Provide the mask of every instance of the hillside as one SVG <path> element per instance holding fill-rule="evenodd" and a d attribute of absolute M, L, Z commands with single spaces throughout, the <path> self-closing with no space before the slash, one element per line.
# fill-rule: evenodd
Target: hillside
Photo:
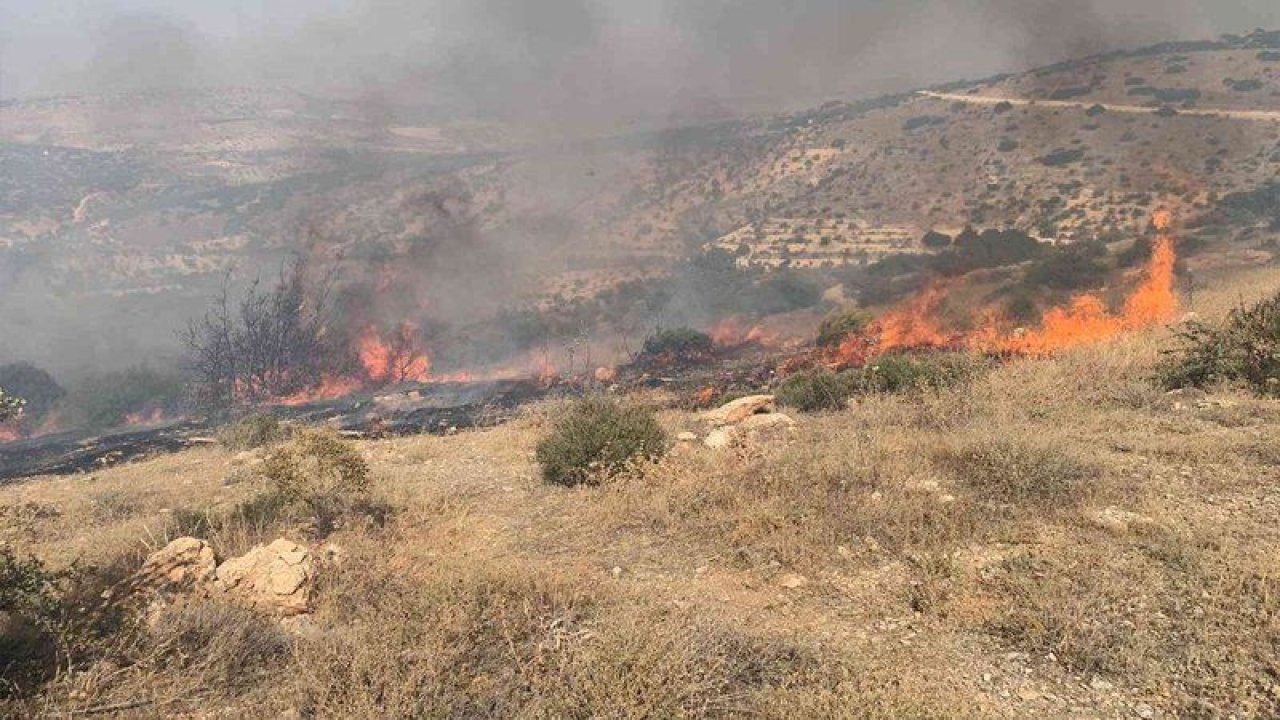
<path fill-rule="evenodd" d="M 376 272 L 378 259 L 415 254 L 426 258 L 425 286 L 441 286 L 413 322 L 467 323 L 501 310 L 593 295 L 623 281 L 661 276 L 689 251 L 718 246 L 757 268 L 861 267 L 887 255 L 923 252 L 919 238 L 930 228 L 953 234 L 965 227 L 1015 227 L 1047 240 L 1126 239 L 1144 229 L 1154 208 L 1172 205 L 1193 228 L 1233 193 L 1256 191 L 1275 176 L 1280 157 L 1280 85 L 1274 33 L 1210 42 L 1177 43 L 1068 63 L 1022 74 L 860 102 L 832 102 L 804 113 L 569 143 L 367 102 L 321 100 L 282 90 L 247 90 L 11 102 L 0 108 L 0 147 L 11 181 L 0 188 L 0 268 L 9 289 L 0 300 L 1 322 L 22 327 L 47 363 L 145 357 L 174 348 L 172 338 L 118 318 L 154 312 L 170 328 L 198 312 L 226 270 L 270 273 L 285 252 L 319 247 L 353 261 L 356 275 Z M 1268 238 L 1239 218 L 1194 232 L 1224 251 L 1252 250 Z M 67 324 L 55 334 L 27 318 L 47 316 Z M 57 303 L 32 304 L 42 288 L 57 293 Z M 474 266 L 459 284 L 457 266 Z"/>
<path fill-rule="evenodd" d="M 75 566 L 90 589 L 126 576 L 170 539 L 196 534 L 223 560 L 282 536 L 325 555 L 311 613 L 279 621 L 198 595 L 153 603 L 140 625 L 115 625 L 33 700 L 7 707 L 18 715 L 104 714 L 110 717 L 405 717 L 430 715 L 632 717 L 1265 717 L 1274 716 L 1277 619 L 1276 443 L 1280 430 L 1275 403 L 1228 387 L 1166 395 L 1149 377 L 1169 332 L 1161 329 L 1050 359 L 1013 361 L 941 392 L 867 395 L 842 412 L 793 414 L 796 426 L 744 434 L 725 450 L 682 441 L 666 458 L 600 487 L 562 488 L 539 480 L 534 447 L 564 410 L 560 404 L 536 406 L 510 425 L 457 435 L 359 442 L 358 453 L 371 467 L 370 515 L 355 509 L 320 541 L 316 525 L 272 505 L 259 451 L 209 447 L 80 476 L 32 479 L 0 490 L 0 545 L 34 553 L 53 569 Z M 1212 321 L 1233 304 L 1273 294 L 1280 276 L 1271 268 L 1217 276 L 1195 308 Z M 669 432 L 706 433 L 702 420 L 662 392 L 633 399 L 656 409 Z"/>

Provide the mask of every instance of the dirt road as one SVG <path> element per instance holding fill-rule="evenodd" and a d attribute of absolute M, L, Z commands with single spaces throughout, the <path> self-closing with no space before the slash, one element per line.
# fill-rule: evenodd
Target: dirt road
<path fill-rule="evenodd" d="M 1149 115 L 1156 113 L 1159 108 L 1146 106 L 1063 100 L 1030 100 L 1014 98 L 920 91 L 920 95 L 936 99 L 982 105 L 995 105 L 1006 102 L 1015 106 L 1033 106 L 1056 108 L 1086 109 L 1098 104 L 1110 112 Z M 1271 111 L 1255 110 L 1236 110 L 1213 108 L 1176 108 L 1178 115 L 1198 117 L 1219 117 L 1244 120 L 1280 122 L 1280 110 Z"/>

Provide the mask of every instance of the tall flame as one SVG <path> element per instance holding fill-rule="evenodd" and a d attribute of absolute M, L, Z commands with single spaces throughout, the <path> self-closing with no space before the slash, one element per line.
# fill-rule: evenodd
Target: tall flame
<path fill-rule="evenodd" d="M 1047 355 L 1059 350 L 1108 340 L 1124 332 L 1152 327 L 1173 319 L 1177 311 L 1177 299 L 1174 286 L 1176 256 L 1173 239 L 1168 232 L 1172 218 L 1167 211 L 1159 211 L 1152 220 L 1157 232 L 1151 257 L 1146 267 L 1144 280 L 1126 299 L 1118 314 L 1111 313 L 1100 298 L 1091 294 L 1076 296 L 1066 308 L 1056 308 L 1045 313 L 1040 328 L 1020 335 L 1000 339 L 995 345 L 982 348 L 1034 355 Z"/>

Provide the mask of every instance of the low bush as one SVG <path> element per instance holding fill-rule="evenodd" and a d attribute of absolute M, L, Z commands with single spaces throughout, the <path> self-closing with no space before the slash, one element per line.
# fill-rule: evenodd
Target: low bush
<path fill-rule="evenodd" d="M 281 423 L 275 416 L 265 413 L 252 413 L 225 427 L 218 435 L 218 442 L 229 450 L 246 450 L 269 446 L 289 438 L 289 428 Z"/>
<path fill-rule="evenodd" d="M 840 410 L 845 407 L 847 399 L 854 393 L 854 385 L 850 374 L 822 370 L 799 373 L 790 376 L 776 390 L 776 399 L 784 406 L 807 412 Z"/>
<path fill-rule="evenodd" d="M 1088 483 L 1100 476 L 1100 470 L 1060 447 L 1003 439 L 986 439 L 939 451 L 934 461 L 958 482 L 968 486 L 989 500 L 999 503 L 1038 507 L 1047 510 L 1074 504 L 1082 498 L 1088 488 Z"/>
<path fill-rule="evenodd" d="M 713 347 L 712 339 L 705 333 L 686 327 L 660 329 L 644 340 L 642 354 L 648 358 L 670 362 L 687 362 L 700 360 L 711 354 Z"/>
<path fill-rule="evenodd" d="M 555 424 L 550 433 L 539 442 L 536 449 L 536 456 L 546 482 L 568 486 L 595 484 L 615 476 L 636 462 L 658 458 L 665 452 L 667 445 L 666 434 L 650 411 L 635 406 L 623 405 L 609 398 L 594 396 L 575 401 Z"/>
<path fill-rule="evenodd" d="M 276 448 L 267 458 L 261 472 L 272 485 L 272 492 L 280 498 L 286 506 L 303 510 L 318 535 L 325 535 L 334 530 L 345 515 L 361 512 L 370 508 L 369 498 L 370 482 L 368 465 L 355 447 L 331 431 L 310 430 L 299 434 L 291 443 Z"/>
<path fill-rule="evenodd" d="M 880 357 L 863 368 L 855 370 L 852 385 L 854 392 L 869 393 L 896 393 L 927 389 L 935 389 L 959 384 L 970 379 L 980 371 L 984 364 L 975 357 L 960 354 L 914 355 L 888 355 Z"/>
<path fill-rule="evenodd" d="M 839 346 L 848 336 L 862 334 L 871 322 L 871 317 L 866 312 L 856 309 L 842 309 L 829 314 L 820 324 L 816 341 L 817 346 L 827 348 Z"/>
<path fill-rule="evenodd" d="M 1201 387 L 1217 382 L 1242 382 L 1260 395 L 1280 396 L 1280 293 L 1251 306 L 1242 306 L 1233 310 L 1222 324 L 1216 326 L 1193 322 L 1180 331 L 1181 346 L 1168 352 L 1158 369 L 1157 380 L 1167 389 Z"/>

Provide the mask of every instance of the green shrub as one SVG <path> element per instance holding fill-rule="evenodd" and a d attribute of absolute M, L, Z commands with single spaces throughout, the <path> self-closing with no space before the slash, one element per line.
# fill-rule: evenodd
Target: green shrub
<path fill-rule="evenodd" d="M 787 378 L 778 388 L 775 394 L 778 402 L 784 406 L 807 412 L 838 410 L 844 408 L 848 399 L 854 392 L 854 384 L 850 373 L 834 373 L 826 370 L 798 373 Z"/>
<path fill-rule="evenodd" d="M 874 392 L 897 393 L 930 388 L 939 388 L 958 384 L 971 378 L 982 365 L 973 358 L 956 354 L 925 355 L 924 356 L 894 355 L 882 356 L 866 366 L 855 371 L 853 385 L 855 392 L 870 393 Z"/>
<path fill-rule="evenodd" d="M 272 445 L 288 438 L 289 428 L 280 423 L 279 419 L 267 413 L 253 413 L 222 429 L 218 436 L 219 444 L 231 450 L 247 450 Z"/>
<path fill-rule="evenodd" d="M 686 327 L 660 329 L 644 340 L 642 354 L 651 358 L 660 358 L 670 361 L 694 361 L 706 357 L 712 352 L 713 346 L 711 338 L 705 333 Z"/>
<path fill-rule="evenodd" d="M 547 482 L 563 485 L 597 484 L 622 472 L 634 462 L 654 459 L 666 452 L 667 436 L 652 413 L 639 407 L 623 405 L 609 398 L 594 396 L 577 400 L 555 424 L 550 433 L 538 443 L 535 454 Z"/>
<path fill-rule="evenodd" d="M 57 639 L 60 620 L 60 590 L 57 576 L 50 572 L 35 558 L 21 559 L 5 546 L 0 546 L 0 615 L 7 619 L 0 621 L 0 656 L 6 682 L 0 682 L 0 699 L 13 692 L 20 692 L 32 684 L 46 678 L 54 669 L 58 647 Z"/>
<path fill-rule="evenodd" d="M 1098 468 L 1055 446 L 1025 443 L 1009 440 L 982 440 L 939 452 L 934 461 L 958 482 L 968 486 L 994 502 L 1037 507 L 1047 509 L 1075 504 L 1085 494 L 1088 482 L 1097 478 L 1100 473 Z"/>
<path fill-rule="evenodd" d="M 289 444 L 277 448 L 267 457 L 261 473 L 271 482 L 274 493 L 289 506 L 305 509 L 317 533 L 323 536 L 335 528 L 342 517 L 350 512 L 367 507 L 370 483 L 368 466 L 356 448 L 335 433 L 321 430 L 310 430 L 300 434 Z"/>
<path fill-rule="evenodd" d="M 0 367 L 0 388 L 4 388 L 15 396 L 24 399 L 24 422 L 37 424 L 46 417 L 63 398 L 67 393 L 49 373 L 29 363 L 12 363 Z"/>
<path fill-rule="evenodd" d="M 1168 389 L 1204 386 L 1218 381 L 1243 382 L 1260 395 L 1280 396 L 1280 293 L 1251 306 L 1235 308 L 1221 325 L 1215 326 L 1194 322 L 1179 332 L 1182 347 L 1169 351 L 1158 369 L 1158 381 Z"/>
<path fill-rule="evenodd" d="M 842 309 L 829 314 L 820 324 L 816 341 L 817 346 L 826 348 L 839 346 L 846 338 L 863 333 L 871 321 L 871 317 L 863 311 L 855 309 Z"/>

